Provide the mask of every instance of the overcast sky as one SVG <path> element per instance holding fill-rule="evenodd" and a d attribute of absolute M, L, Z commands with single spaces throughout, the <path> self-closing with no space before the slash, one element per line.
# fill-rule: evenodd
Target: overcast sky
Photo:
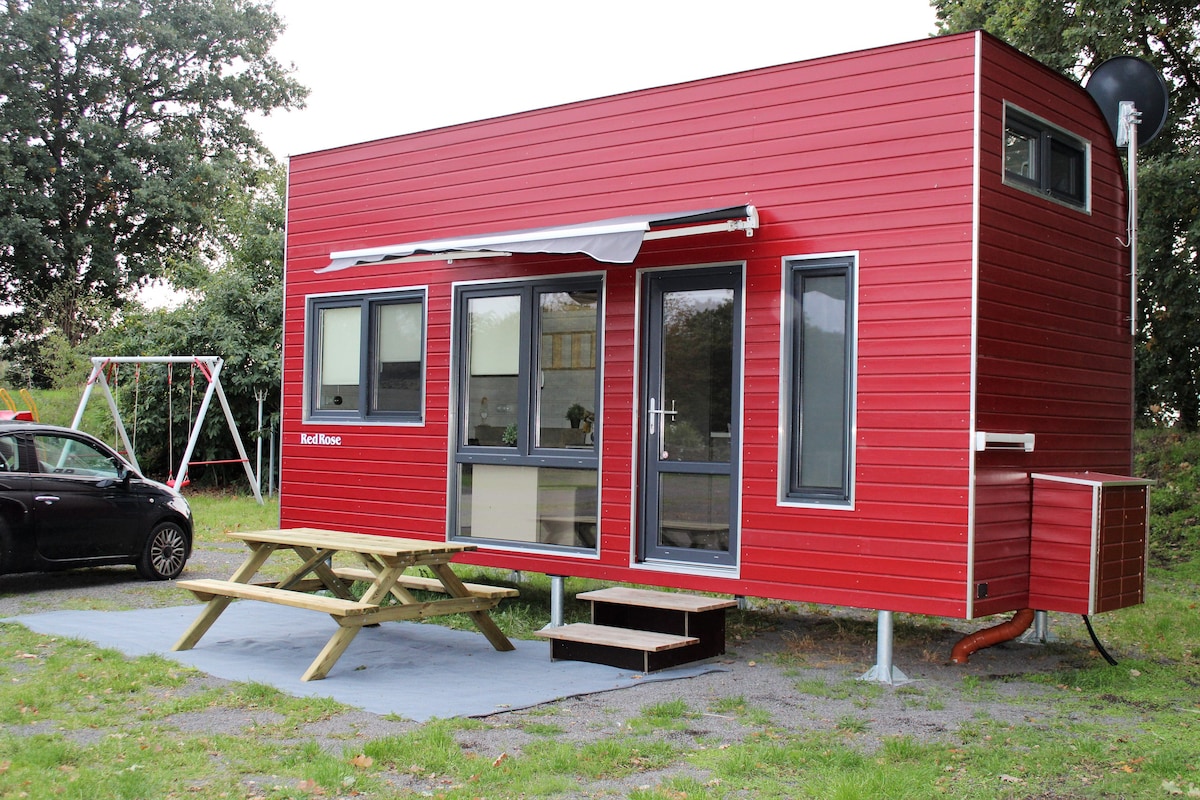
<path fill-rule="evenodd" d="M 261 119 L 256 125 L 269 148 L 280 157 L 537 108 L 926 37 L 935 31 L 935 14 L 926 0 L 553 0 L 273 0 L 287 27 L 273 50 L 280 62 L 296 65 L 294 76 L 311 90 L 306 109 Z"/>

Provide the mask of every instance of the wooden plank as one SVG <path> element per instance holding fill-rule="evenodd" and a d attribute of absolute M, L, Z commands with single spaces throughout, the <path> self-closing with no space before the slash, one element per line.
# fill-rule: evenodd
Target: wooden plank
<path fill-rule="evenodd" d="M 577 594 L 579 600 L 656 608 L 687 612 L 700 612 L 731 608 L 737 605 L 735 600 L 699 596 L 681 593 L 665 592 L 625 587 L 611 587 L 603 589 Z"/>
<path fill-rule="evenodd" d="M 359 627 L 386 622 L 415 620 L 460 613 L 470 614 L 474 618 L 479 614 L 490 621 L 486 611 L 496 606 L 497 600 L 480 597 L 452 597 L 433 601 L 371 607 L 368 613 L 338 618 L 338 624 L 344 627 Z M 499 634 L 500 640 L 491 642 L 496 649 L 503 651 L 515 649 L 513 645 L 503 634 Z"/>
<path fill-rule="evenodd" d="M 239 583 L 231 581 L 209 579 L 177 580 L 177 585 L 190 591 L 199 599 L 206 602 L 214 598 L 235 598 L 255 600 L 323 612 L 338 616 L 353 616 L 366 614 L 378 608 L 371 604 L 280 589 L 264 585 Z"/>
<path fill-rule="evenodd" d="M 229 532 L 230 537 L 248 542 L 271 543 L 284 547 L 300 546 L 313 548 L 376 554 L 396 558 L 408 556 L 424 558 L 455 554 L 475 549 L 474 545 L 443 542 L 308 528 Z"/>
<path fill-rule="evenodd" d="M 482 597 L 495 599 L 519 596 L 519 591 L 515 588 L 491 586 L 473 583 L 462 584 L 472 596 Z M 408 589 L 413 589 L 445 593 L 446 589 L 442 583 L 435 578 L 404 575 L 397 580 L 397 584 Z M 375 575 L 368 568 L 344 567 L 337 567 L 332 571 L 341 579 L 370 582 L 375 580 Z"/>
<path fill-rule="evenodd" d="M 559 627 L 543 629 L 534 634 L 543 638 L 578 642 L 646 652 L 659 652 L 698 644 L 699 640 L 695 637 L 664 634 L 585 623 L 576 623 Z"/>

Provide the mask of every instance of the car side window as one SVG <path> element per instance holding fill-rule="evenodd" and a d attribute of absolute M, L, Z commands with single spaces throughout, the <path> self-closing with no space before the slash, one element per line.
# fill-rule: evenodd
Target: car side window
<path fill-rule="evenodd" d="M 86 477 L 119 478 L 119 466 L 115 459 L 108 454 L 98 450 L 89 443 L 64 436 L 41 434 L 34 436 L 35 450 L 43 472 Z"/>
<path fill-rule="evenodd" d="M 19 456 L 19 449 L 16 437 L 11 435 L 0 435 L 0 472 L 8 471 L 13 472 L 20 471 Z"/>

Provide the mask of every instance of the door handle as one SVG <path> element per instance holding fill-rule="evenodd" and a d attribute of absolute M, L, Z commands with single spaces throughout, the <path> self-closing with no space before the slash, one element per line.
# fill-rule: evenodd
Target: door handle
<path fill-rule="evenodd" d="M 36 501 L 44 502 L 48 505 L 53 505 L 53 503 L 58 501 L 61 499 L 59 496 L 47 495 L 39 495 L 35 497 Z"/>
<path fill-rule="evenodd" d="M 656 422 L 660 417 L 674 416 L 678 413 L 675 410 L 675 401 L 672 401 L 672 405 L 670 410 L 657 408 L 656 402 L 656 398 L 652 397 L 649 399 L 648 420 L 648 430 L 650 435 L 656 434 Z"/>

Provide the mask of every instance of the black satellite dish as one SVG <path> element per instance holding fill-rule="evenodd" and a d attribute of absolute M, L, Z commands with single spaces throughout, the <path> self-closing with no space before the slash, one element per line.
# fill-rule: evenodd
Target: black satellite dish
<path fill-rule="evenodd" d="M 1101 63 L 1089 76 L 1085 88 L 1096 102 L 1104 115 L 1115 139 L 1118 135 L 1119 119 L 1119 109 L 1121 101 L 1132 101 L 1141 116 L 1138 131 L 1138 146 L 1145 145 L 1161 132 L 1167 117 L 1169 91 L 1165 80 L 1156 68 L 1147 61 L 1131 56 L 1118 56 Z"/>

